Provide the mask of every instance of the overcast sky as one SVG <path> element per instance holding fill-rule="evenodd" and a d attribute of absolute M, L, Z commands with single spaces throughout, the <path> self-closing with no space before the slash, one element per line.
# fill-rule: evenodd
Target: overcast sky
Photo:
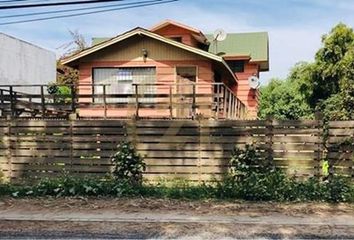
<path fill-rule="evenodd" d="M 277 77 L 281 78 L 286 77 L 291 67 L 298 61 L 311 61 L 316 51 L 321 45 L 321 36 L 338 23 L 342 22 L 352 27 L 354 26 L 354 0 L 180 0 L 180 1 L 164 5 L 146 7 L 114 12 L 39 22 L 0 26 L 0 32 L 6 33 L 54 51 L 58 52 L 57 48 L 71 39 L 67 29 L 77 30 L 85 36 L 89 43 L 92 37 L 111 37 L 138 26 L 148 28 L 160 21 L 167 19 L 172 19 L 199 29 L 206 33 L 211 32 L 218 28 L 222 28 L 229 32 L 241 32 L 268 31 L 270 39 L 270 71 L 261 75 L 262 82 L 266 83 L 270 78 Z M 14 11 L 2 10 L 0 16 L 14 13 Z M 0 22 L 6 21 L 0 18 Z"/>

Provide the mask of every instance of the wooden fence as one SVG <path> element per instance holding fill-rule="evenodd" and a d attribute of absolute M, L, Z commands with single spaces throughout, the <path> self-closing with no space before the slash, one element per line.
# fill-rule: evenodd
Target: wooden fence
<path fill-rule="evenodd" d="M 334 121 L 329 123 L 328 136 L 327 146 L 328 150 L 329 169 L 330 173 L 342 174 L 352 176 L 353 180 L 354 178 L 354 121 Z"/>
<path fill-rule="evenodd" d="M 150 180 L 181 178 L 197 181 L 209 180 L 220 178 L 225 172 L 234 146 L 242 147 L 252 143 L 258 146 L 263 156 L 271 160 L 290 175 L 303 176 L 320 176 L 322 172 L 322 160 L 328 156 L 331 164 L 330 173 L 341 173 L 354 177 L 353 164 L 353 146 L 338 147 L 340 142 L 354 135 L 354 122 L 333 122 L 329 123 L 328 153 L 323 142 L 325 130 L 321 121 L 276 121 L 256 120 L 220 121 L 204 120 L 200 121 L 184 120 L 78 120 L 71 121 L 63 120 L 0 120 L 0 168 L 6 176 L 14 180 L 29 178 L 51 177 L 60 175 L 65 171 L 72 175 L 85 176 L 104 175 L 110 172 L 110 156 L 114 153 L 116 145 L 122 141 L 130 141 L 134 143 L 138 151 L 144 156 L 147 167 L 144 177 Z"/>

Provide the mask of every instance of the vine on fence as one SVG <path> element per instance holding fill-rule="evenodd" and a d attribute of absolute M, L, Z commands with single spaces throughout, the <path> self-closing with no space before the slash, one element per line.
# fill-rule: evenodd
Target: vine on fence
<path fill-rule="evenodd" d="M 1 184 L 4 180 L 4 175 L 0 167 L 0 182 Z"/>
<path fill-rule="evenodd" d="M 319 116 L 322 121 L 322 129 L 323 129 L 322 133 L 322 138 L 324 150 L 324 154 L 322 168 L 322 173 L 325 177 L 325 179 L 329 177 L 333 177 L 334 175 L 334 168 L 335 162 L 331 161 L 330 160 L 328 154 L 332 152 L 343 152 L 341 151 L 351 152 L 353 155 L 352 159 L 354 162 L 354 137 L 349 137 L 339 142 L 335 143 L 331 143 L 329 142 L 330 132 L 330 122 L 334 119 L 330 119 L 327 115 L 319 114 L 317 112 L 317 116 Z"/>
<path fill-rule="evenodd" d="M 230 162 L 230 173 L 233 177 L 238 178 L 246 177 L 253 173 L 267 173 L 271 171 L 274 167 L 270 161 L 266 161 L 261 155 L 259 149 L 255 145 L 251 144 L 252 145 L 246 144 L 244 149 L 239 148 L 235 147 L 232 152 L 232 156 Z"/>

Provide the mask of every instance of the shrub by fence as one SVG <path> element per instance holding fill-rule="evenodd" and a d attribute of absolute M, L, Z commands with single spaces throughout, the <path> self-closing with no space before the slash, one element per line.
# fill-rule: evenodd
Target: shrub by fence
<path fill-rule="evenodd" d="M 220 178 L 225 172 L 234 146 L 242 147 L 246 144 L 253 144 L 257 146 L 264 158 L 272 161 L 290 175 L 295 175 L 300 177 L 315 176 L 320 176 L 322 172 L 322 160 L 328 158 L 331 166 L 330 173 L 342 173 L 354 178 L 353 161 L 353 145 L 347 144 L 345 148 L 339 147 L 343 141 L 353 137 L 354 129 L 354 122 L 329 122 L 328 153 L 323 143 L 323 137 L 325 130 L 321 121 L 314 120 L 298 121 L 253 120 L 223 121 L 201 120 L 202 121 L 182 120 L 76 120 L 72 121 L 62 120 L 31 120 L 15 119 L 13 120 L 0 120 L 0 168 L 6 176 L 14 180 L 29 178 L 55 177 L 65 172 L 75 176 L 94 175 L 104 175 L 111 171 L 110 158 L 113 154 L 118 143 L 122 141 L 131 141 L 145 160 L 146 166 L 145 179 L 154 180 L 160 179 L 183 178 L 196 181 L 210 180 L 214 178 Z"/>

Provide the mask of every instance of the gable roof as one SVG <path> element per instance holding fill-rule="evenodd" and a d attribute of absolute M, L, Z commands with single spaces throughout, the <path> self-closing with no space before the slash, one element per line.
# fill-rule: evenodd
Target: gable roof
<path fill-rule="evenodd" d="M 265 71 L 269 70 L 269 41 L 267 32 L 254 32 L 252 33 L 229 33 L 224 41 L 218 42 L 218 47 L 217 45 L 218 52 L 224 52 L 223 57 L 228 58 L 233 57 L 233 59 L 239 58 L 242 59 L 248 59 L 252 62 L 259 62 L 261 66 L 261 70 Z M 213 40 L 213 34 L 207 34 L 206 36 L 210 42 L 209 51 L 210 53 L 214 53 L 215 49 L 215 43 Z M 92 45 L 96 45 L 100 43 L 109 39 L 110 38 L 92 38 Z"/>
<path fill-rule="evenodd" d="M 200 30 L 177 22 L 172 20 L 171 20 L 168 19 L 161 22 L 154 26 L 149 30 L 152 32 L 156 32 L 161 29 L 170 25 L 172 25 L 186 30 L 191 32 L 192 37 L 199 42 L 206 45 L 209 45 L 208 39 L 206 37 Z"/>
<path fill-rule="evenodd" d="M 167 19 L 157 24 L 150 28 L 150 31 L 153 32 L 154 32 L 169 25 L 173 25 L 178 27 L 186 29 L 190 31 L 198 34 L 202 34 L 203 33 L 199 30 L 195 28 L 185 25 L 181 23 L 180 23 Z"/>
<path fill-rule="evenodd" d="M 225 40 L 217 43 L 217 48 L 218 52 L 223 52 L 226 54 L 222 57 L 239 56 L 249 56 L 252 62 L 264 62 L 268 63 L 263 66 L 264 70 L 268 70 L 269 66 L 269 47 L 268 32 L 254 32 L 252 33 L 229 33 Z M 207 34 L 206 36 L 211 44 L 209 49 L 209 53 L 215 51 L 215 43 L 213 40 L 213 34 Z"/>
<path fill-rule="evenodd" d="M 132 30 L 117 36 L 113 38 L 108 39 L 73 55 L 65 58 L 60 62 L 65 65 L 66 65 L 74 62 L 88 55 L 122 41 L 136 35 L 143 35 L 165 43 L 185 50 L 187 51 L 206 58 L 222 64 L 224 67 L 230 74 L 235 81 L 237 81 L 237 78 L 233 72 L 223 58 L 212 53 L 196 48 L 190 46 L 173 40 L 169 39 L 157 34 L 151 32 L 145 29 L 139 27 Z"/>
<path fill-rule="evenodd" d="M 94 46 L 101 43 L 106 41 L 112 38 L 108 37 L 93 37 L 91 40 L 91 46 Z"/>

